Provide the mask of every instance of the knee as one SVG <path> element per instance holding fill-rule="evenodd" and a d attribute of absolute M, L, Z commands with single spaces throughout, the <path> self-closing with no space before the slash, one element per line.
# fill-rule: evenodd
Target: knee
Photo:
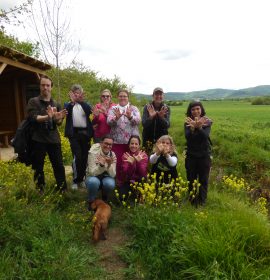
<path fill-rule="evenodd" d="M 103 180 L 103 189 L 106 191 L 110 191 L 114 190 L 115 186 L 115 180 L 112 178 L 108 178 L 108 177 L 104 179 Z"/>
<path fill-rule="evenodd" d="M 98 178 L 94 177 L 87 177 L 85 181 L 86 186 L 89 191 L 92 190 L 98 190 L 100 185 L 100 182 Z"/>

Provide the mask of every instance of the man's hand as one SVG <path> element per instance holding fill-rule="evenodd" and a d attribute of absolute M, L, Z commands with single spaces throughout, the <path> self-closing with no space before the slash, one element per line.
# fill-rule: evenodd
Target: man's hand
<path fill-rule="evenodd" d="M 122 113 L 121 113 L 119 108 L 115 108 L 114 111 L 114 113 L 116 117 L 116 122 L 122 115 Z"/>
<path fill-rule="evenodd" d="M 148 104 L 147 106 L 147 110 L 149 114 L 150 119 L 153 119 L 155 117 L 157 113 L 154 108 L 152 104 Z"/>
<path fill-rule="evenodd" d="M 168 111 L 168 108 L 166 106 L 162 106 L 161 110 L 158 112 L 157 113 L 160 118 L 164 118 Z"/>

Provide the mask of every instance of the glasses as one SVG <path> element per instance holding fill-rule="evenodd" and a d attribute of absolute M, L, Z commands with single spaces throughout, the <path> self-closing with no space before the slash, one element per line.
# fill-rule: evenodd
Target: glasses
<path fill-rule="evenodd" d="M 104 142 L 102 143 L 106 146 L 107 146 L 111 147 L 112 145 L 112 143 Z"/>
<path fill-rule="evenodd" d="M 128 96 L 124 95 L 126 96 L 120 95 L 119 94 L 119 98 L 128 98 Z"/>
<path fill-rule="evenodd" d="M 110 95 L 103 95 L 100 97 L 105 98 L 110 98 Z"/>

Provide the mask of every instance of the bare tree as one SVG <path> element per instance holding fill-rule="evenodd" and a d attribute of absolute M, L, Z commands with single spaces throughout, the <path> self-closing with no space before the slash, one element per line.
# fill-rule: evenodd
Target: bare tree
<path fill-rule="evenodd" d="M 60 86 L 60 67 L 64 66 L 64 62 L 69 61 L 71 63 L 75 58 L 79 51 L 80 41 L 74 42 L 70 26 L 70 21 L 67 17 L 68 6 L 66 5 L 65 0 L 33 0 L 31 7 L 31 18 L 44 58 L 49 63 L 55 65 L 55 75 L 57 90 L 58 101 L 61 101 Z"/>
<path fill-rule="evenodd" d="M 6 9 L 0 9 L 0 28 L 2 31 L 4 30 L 6 25 L 18 25 L 22 23 L 21 15 L 29 12 L 29 9 L 32 2 L 32 0 L 27 0 L 20 5 L 11 7 L 12 8 Z"/>

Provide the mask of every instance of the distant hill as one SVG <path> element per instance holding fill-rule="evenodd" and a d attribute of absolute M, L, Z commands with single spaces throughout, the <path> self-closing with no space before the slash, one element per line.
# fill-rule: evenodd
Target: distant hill
<path fill-rule="evenodd" d="M 263 85 L 259 86 L 237 90 L 223 89 L 219 88 L 215 89 L 211 89 L 199 91 L 185 92 L 168 92 L 164 95 L 166 100 L 186 100 L 197 99 L 204 100 L 227 99 L 232 99 L 245 98 L 263 96 L 270 96 L 270 85 Z M 144 99 L 148 100 L 152 98 L 151 95 L 135 94 L 136 98 L 139 100 Z"/>

